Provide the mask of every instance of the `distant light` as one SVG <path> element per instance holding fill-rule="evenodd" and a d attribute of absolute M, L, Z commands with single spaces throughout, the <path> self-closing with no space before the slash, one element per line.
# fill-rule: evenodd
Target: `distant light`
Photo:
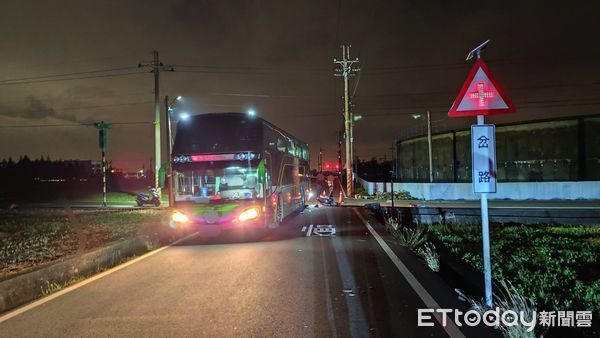
<path fill-rule="evenodd" d="M 248 115 L 251 116 L 255 116 L 256 114 L 255 110 L 251 109 L 250 108 L 247 112 Z"/>
<path fill-rule="evenodd" d="M 182 96 L 178 96 L 177 95 L 176 100 L 181 100 L 182 98 Z"/>
<path fill-rule="evenodd" d="M 412 118 L 414 119 L 418 119 L 421 118 L 421 114 L 412 114 Z"/>
<path fill-rule="evenodd" d="M 362 115 L 354 115 L 353 118 L 354 121 L 358 121 L 362 119 Z"/>
<path fill-rule="evenodd" d="M 182 112 L 179 116 L 181 120 L 188 120 L 190 116 L 188 113 Z"/>

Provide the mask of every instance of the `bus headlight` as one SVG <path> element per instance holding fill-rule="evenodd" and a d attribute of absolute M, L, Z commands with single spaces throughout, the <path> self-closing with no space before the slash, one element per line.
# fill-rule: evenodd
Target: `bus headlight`
<path fill-rule="evenodd" d="M 242 212 L 238 217 L 238 220 L 243 222 L 244 221 L 250 220 L 258 218 L 259 214 L 259 210 L 258 207 L 252 207 L 244 210 Z"/>
<path fill-rule="evenodd" d="M 179 223 L 186 223 L 189 221 L 189 217 L 186 215 L 179 211 L 175 211 L 171 216 L 171 220 L 174 222 Z"/>

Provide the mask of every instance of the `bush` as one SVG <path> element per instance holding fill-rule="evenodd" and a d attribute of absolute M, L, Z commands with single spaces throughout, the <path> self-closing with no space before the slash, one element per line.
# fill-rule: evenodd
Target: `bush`
<path fill-rule="evenodd" d="M 409 192 L 405 191 L 394 191 L 394 199 L 397 200 L 414 200 L 415 198 L 411 196 Z M 390 200 L 392 195 L 391 192 L 376 192 L 375 194 L 375 198 L 381 200 Z"/>
<path fill-rule="evenodd" d="M 600 248 L 600 228 L 592 226 L 554 226 L 513 224 L 511 225 L 493 225 L 491 231 L 491 247 L 492 273 L 495 280 L 510 280 L 514 285 L 514 290 L 531 298 L 541 310 L 591 310 L 596 318 L 600 313 L 600 267 L 598 263 Z M 430 227 L 438 239 L 454 254 L 465 262 L 482 271 L 481 240 L 480 225 L 434 225 Z"/>
<path fill-rule="evenodd" d="M 439 272 L 440 267 L 439 256 L 435 247 L 435 245 L 429 242 L 425 242 L 421 248 L 417 249 L 416 253 L 425 260 L 428 267 L 435 272 Z"/>

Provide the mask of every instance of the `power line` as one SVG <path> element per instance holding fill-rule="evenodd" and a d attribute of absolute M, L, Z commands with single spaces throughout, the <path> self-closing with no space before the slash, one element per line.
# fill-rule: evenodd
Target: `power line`
<path fill-rule="evenodd" d="M 582 83 L 560 84 L 532 85 L 534 86 L 519 86 L 510 88 L 511 91 L 517 91 L 535 89 L 565 88 L 566 87 L 580 87 L 599 86 L 600 82 L 591 82 L 589 83 Z M 454 95 L 456 92 L 444 91 L 435 91 L 433 92 L 424 92 L 402 93 L 375 94 L 371 95 L 363 95 L 355 96 L 358 98 L 365 98 L 388 97 L 408 96 L 427 95 Z"/>
<path fill-rule="evenodd" d="M 89 71 L 75 72 L 59 74 L 46 75 L 42 76 L 30 77 L 11 79 L 4 79 L 0 80 L 0 83 L 7 82 L 14 82 L 30 80 L 42 79 L 58 77 L 74 76 L 75 75 L 92 74 L 97 73 L 117 71 L 133 69 L 138 67 L 121 67 L 119 68 L 114 68 L 97 70 Z"/>
<path fill-rule="evenodd" d="M 15 85 L 19 85 L 37 83 L 63 81 L 78 80 L 82 79 L 101 78 L 112 77 L 127 76 L 141 74 L 146 74 L 146 72 L 130 72 L 128 73 L 113 74 L 99 75 L 92 76 L 74 77 L 70 78 L 50 79 L 38 80 L 26 81 L 16 82 L 4 83 L 0 83 L 0 86 Z"/>
<path fill-rule="evenodd" d="M 0 129 L 17 128 L 45 128 L 50 127 L 48 128 L 57 127 L 89 127 L 95 125 L 92 123 L 63 123 L 61 124 L 34 124 L 4 125 L 0 126 Z M 125 126 L 130 125 L 151 125 L 154 123 L 150 121 L 145 122 L 145 121 L 137 121 L 132 122 L 122 122 L 110 123 L 113 125 L 121 125 Z"/>
<path fill-rule="evenodd" d="M 202 70 L 198 70 L 195 72 L 218 73 L 241 73 L 268 72 L 282 72 L 286 73 L 293 72 L 330 72 L 332 69 L 320 68 L 310 68 L 294 67 L 290 69 L 283 68 L 279 67 L 246 67 L 236 66 L 232 67 L 220 66 L 196 65 L 173 65 L 174 67 L 181 68 L 204 69 Z M 195 71 L 188 70 L 183 71 L 178 69 L 178 72 L 193 72 Z"/>

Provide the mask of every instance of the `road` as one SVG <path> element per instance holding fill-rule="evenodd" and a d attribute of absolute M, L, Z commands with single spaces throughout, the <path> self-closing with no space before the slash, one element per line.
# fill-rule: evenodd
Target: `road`
<path fill-rule="evenodd" d="M 381 227 L 373 223 L 372 232 L 367 228 L 368 215 L 360 209 L 311 206 L 300 214 L 292 216 L 278 229 L 259 241 L 251 241 L 240 232 L 217 240 L 207 240 L 197 236 L 143 257 L 120 269 L 110 271 L 101 278 L 76 285 L 54 299 L 43 299 L 27 308 L 0 317 L 0 337 L 151 336 L 157 337 L 188 336 L 366 337 L 408 337 L 489 336 L 487 328 L 461 328 L 462 332 L 443 327 L 436 322 L 434 327 L 417 327 L 417 308 L 426 308 L 433 300 L 439 307 L 467 309 L 458 300 L 450 287 L 409 252 L 392 242 Z M 312 225 L 333 225 L 336 230 L 335 237 L 307 235 L 308 227 Z M 395 257 L 406 270 L 404 274 L 390 257 Z M 415 292 L 415 281 L 422 288 Z M 386 254 L 381 242 L 390 249 Z"/>

